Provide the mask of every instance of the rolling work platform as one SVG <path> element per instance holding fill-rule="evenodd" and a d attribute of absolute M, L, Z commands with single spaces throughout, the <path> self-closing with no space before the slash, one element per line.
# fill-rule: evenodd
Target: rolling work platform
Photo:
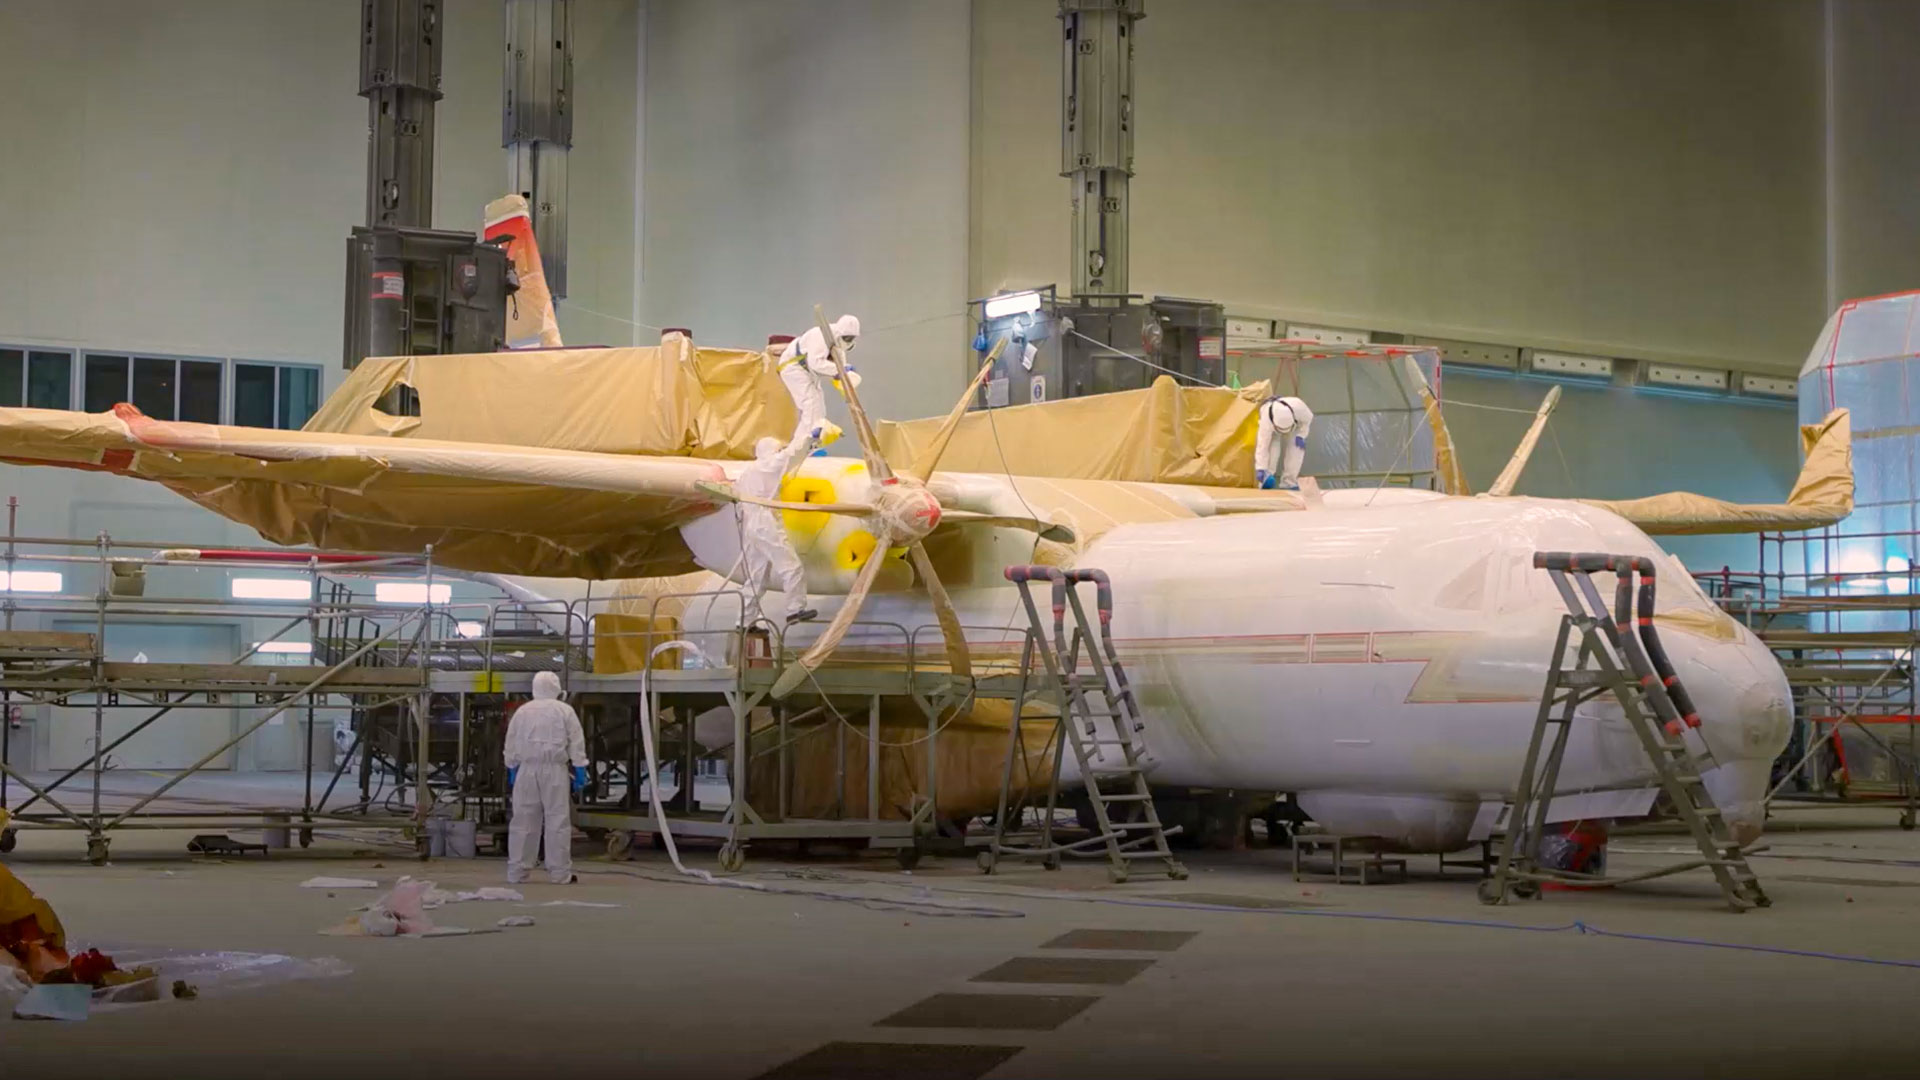
<path fill-rule="evenodd" d="M 1696 757 L 1686 738 L 1701 722 L 1685 689 L 1672 668 L 1654 626 L 1655 568 L 1651 560 L 1629 556 L 1545 552 L 1534 555 L 1534 567 L 1548 571 L 1568 610 L 1561 623 L 1548 676 L 1493 876 L 1482 883 L 1479 895 L 1486 904 L 1504 903 L 1511 896 L 1537 896 L 1541 884 L 1549 882 L 1592 888 L 1632 883 L 1705 867 L 1711 871 L 1729 906 L 1737 911 L 1770 903 L 1702 780 Z M 1701 853 L 1701 858 L 1621 878 L 1551 869 L 1542 864 L 1541 849 L 1567 743 L 1581 703 L 1611 695 L 1647 756 L 1661 789 Z M 1612 612 L 1590 575 L 1610 571 L 1617 579 Z"/>
<path fill-rule="evenodd" d="M 209 597 L 189 579 L 197 570 L 259 569 L 264 560 L 278 560 L 289 584 L 319 584 L 321 566 L 350 565 L 354 573 L 431 574 L 431 555 L 382 557 L 289 552 L 273 549 L 221 549 L 212 558 L 190 549 L 101 537 L 90 541 L 20 537 L 8 531 L 4 559 L 11 572 L 24 559 L 36 567 L 58 568 L 59 593 L 32 594 L 14 590 L 0 604 L 0 702 L 11 716 L 30 709 L 52 728 L 82 727 L 83 761 L 38 781 L 17 764 L 12 720 L 0 724 L 0 806 L 10 814 L 0 851 L 13 850 L 23 830 L 83 831 L 90 861 L 105 862 L 112 833 L 121 830 L 255 829 L 294 833 L 310 844 L 314 829 L 396 828 L 426 816 L 428 792 L 418 783 L 412 814 L 371 815 L 364 806 L 332 809 L 314 795 L 313 733 L 319 711 L 370 705 L 422 708 L 428 680 L 416 644 L 430 635 L 431 607 L 325 599 L 317 586 L 303 603 Z M 303 739 L 304 796 L 300 806 L 215 807 L 170 793 L 195 774 L 226 768 L 230 754 L 257 732 L 290 716 Z M 115 637 L 124 626 L 158 628 L 165 634 L 277 624 L 279 628 L 225 662 L 154 662 L 116 654 Z M 190 743 L 207 732 L 174 721 L 211 714 L 231 715 L 210 747 L 187 746 L 184 753 L 201 755 L 184 767 L 137 771 L 162 774 L 157 788 L 131 792 L 106 781 L 117 769 L 114 753 L 145 733 L 156 730 Z M 291 631 L 303 628 L 315 639 L 347 620 L 359 623 L 360 637 L 327 662 L 263 663 Z M 156 580 L 183 586 L 169 596 L 149 595 Z M 69 580 L 89 583 L 93 592 L 64 588 Z M 126 709 L 146 713 L 130 723 L 119 722 Z M 412 662 L 381 662 L 386 657 L 412 656 Z"/>
<path fill-rule="evenodd" d="M 1907 548 L 1920 538 L 1907 532 L 1836 536 L 1826 531 L 1812 534 L 1762 534 L 1758 572 L 1695 575 L 1728 614 L 1746 624 L 1773 651 L 1790 684 L 1796 720 L 1791 740 L 1777 765 L 1768 807 L 1772 812 L 1868 806 L 1898 807 L 1900 827 L 1913 829 L 1920 806 L 1920 677 L 1916 673 L 1916 650 L 1920 648 L 1920 576 L 1911 564 L 1889 573 L 1874 556 L 1872 571 L 1842 571 L 1844 557 L 1863 545 L 1876 551 L 1888 545 Z"/>
<path fill-rule="evenodd" d="M 1146 727 L 1111 638 L 1111 585 L 1102 570 L 1013 565 L 1004 575 L 1017 586 L 1030 625 L 1022 647 L 1019 692 L 1012 711 L 994 834 L 977 858 L 983 872 L 991 873 L 1002 858 L 1036 859 L 1047 869 L 1059 869 L 1063 856 L 1105 854 L 1113 882 L 1125 882 L 1134 860 L 1159 860 L 1169 878 L 1180 880 L 1189 876 L 1167 845 L 1172 831 L 1161 823 L 1146 778 L 1152 766 L 1145 741 Z M 1020 763 L 1030 791 L 1033 771 L 1022 734 L 1024 708 L 1037 682 L 1040 698 L 1053 704 L 1048 746 L 1051 768 L 1043 807 L 1014 792 L 1015 765 Z M 1062 768 L 1069 747 L 1087 793 L 1094 824 L 1085 838 L 1061 840 L 1055 834 Z M 1037 581 L 1051 582 L 1051 628 L 1043 619 L 1030 588 Z M 1078 586 L 1089 582 L 1095 586 L 1098 622 L 1089 620 Z M 1030 807 L 1039 814 L 1031 830 L 1017 827 Z M 1075 624 L 1070 639 L 1064 625 L 1069 610 Z"/>

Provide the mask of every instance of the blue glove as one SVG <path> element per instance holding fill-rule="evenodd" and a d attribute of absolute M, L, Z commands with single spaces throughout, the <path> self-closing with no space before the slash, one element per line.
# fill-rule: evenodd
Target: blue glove
<path fill-rule="evenodd" d="M 509 767 L 507 771 L 508 785 L 510 790 L 516 785 L 517 777 L 518 767 Z"/>
<path fill-rule="evenodd" d="M 1261 469 L 1257 469 L 1255 473 L 1256 485 L 1258 487 L 1264 488 L 1269 478 L 1269 474 L 1267 470 Z"/>
<path fill-rule="evenodd" d="M 1304 449 L 1306 446 L 1306 437 L 1301 435 L 1294 435 L 1294 445 L 1298 448 Z"/>
<path fill-rule="evenodd" d="M 988 351 L 989 345 L 986 333 L 982 331 L 976 334 L 973 344 L 973 349 L 977 352 L 984 353 Z"/>
<path fill-rule="evenodd" d="M 572 771 L 572 790 L 577 793 L 584 790 L 587 785 L 587 770 L 585 766 L 573 766 Z"/>

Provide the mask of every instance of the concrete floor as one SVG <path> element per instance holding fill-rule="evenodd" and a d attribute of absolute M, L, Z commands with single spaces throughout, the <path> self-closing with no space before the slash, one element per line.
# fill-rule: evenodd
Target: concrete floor
<path fill-rule="evenodd" d="M 577 886 L 526 885 L 529 905 L 560 897 L 621 905 L 617 909 L 461 904 L 434 913 L 439 922 L 486 928 L 504 914 L 533 913 L 537 926 L 463 938 L 379 940 L 319 936 L 373 894 L 300 890 L 296 883 L 319 873 L 391 880 L 410 872 L 455 888 L 502 882 L 497 860 L 431 862 L 324 838 L 312 851 L 260 861 L 189 861 L 172 833 L 117 839 L 112 866 L 85 866 L 77 836 L 29 834 L 8 865 L 54 904 L 79 943 L 270 952 L 344 960 L 350 975 L 105 1013 L 71 1026 L 0 1019 L 0 1076 L 45 1076 L 111 1061 L 125 1075 L 275 1078 L 392 1074 L 501 1077 L 539 1068 L 624 1068 L 649 1077 L 917 1075 L 926 1077 L 1637 1076 L 1911 1075 L 1920 1049 L 1909 1004 L 1920 987 L 1920 834 L 1893 830 L 1891 812 L 1791 814 L 1757 866 L 1776 902 L 1771 909 L 1732 915 L 1699 873 L 1623 893 L 1566 894 L 1499 909 L 1478 904 L 1470 877 L 1417 877 L 1411 884 L 1364 887 L 1292 882 L 1279 850 L 1187 855 L 1193 878 L 1109 885 L 1099 867 L 1016 868 L 985 878 L 963 859 L 930 859 L 909 876 L 884 859 L 751 860 L 742 879 L 782 891 L 767 893 L 673 882 L 663 856 L 614 864 L 581 851 Z M 1045 948 L 1064 932 L 1087 929 L 1183 931 L 1194 935 L 1168 952 Z M 1000 964 L 1023 957 L 1147 961 L 1036 975 L 1072 984 L 977 981 Z M 932 1044 L 909 1066 L 897 1055 L 863 1073 L 819 1055 L 828 1043 Z M 1653 834 L 1615 840 L 1614 869 L 1649 864 L 1680 838 Z M 983 1008 L 1006 1009 L 1032 1029 L 930 1027 Z M 1759 951 L 1736 946 L 1828 952 L 1898 964 L 1878 964 Z M 1580 933 L 1572 924 L 1686 943 Z M 988 1001 L 923 1001 L 946 994 L 993 994 Z M 711 869 L 710 850 L 689 859 Z"/>

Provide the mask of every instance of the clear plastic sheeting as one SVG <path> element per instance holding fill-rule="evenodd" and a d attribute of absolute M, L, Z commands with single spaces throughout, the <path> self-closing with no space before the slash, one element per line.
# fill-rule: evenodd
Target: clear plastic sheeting
<path fill-rule="evenodd" d="M 335 957 L 303 958 L 281 954 L 220 950 L 185 950 L 126 945 L 93 945 L 111 956 L 124 971 L 144 967 L 157 971 L 164 996 L 173 982 L 184 981 L 202 997 L 247 993 L 291 982 L 345 976 L 353 970 L 343 961 Z"/>
<path fill-rule="evenodd" d="M 1917 553 L 1915 507 L 1920 496 L 1920 328 L 1920 291 L 1849 301 L 1830 317 L 1799 375 L 1799 407 L 1802 424 L 1812 422 L 1836 407 L 1851 410 L 1854 511 L 1839 523 L 1778 545 L 1778 562 L 1767 568 L 1806 583 L 1807 591 L 1862 596 L 1904 594 L 1913 590 L 1913 561 Z M 1815 629 L 1860 631 L 1908 629 L 1909 613 L 1901 610 L 1855 611 L 1811 614 Z"/>
<path fill-rule="evenodd" d="M 1312 407 L 1315 417 L 1302 471 L 1327 488 L 1390 485 L 1437 489 L 1434 434 L 1418 393 L 1404 369 L 1410 357 L 1435 393 L 1442 397 L 1440 357 L 1433 348 L 1369 345 L 1352 347 L 1282 341 L 1232 350 L 1243 378 L 1268 378 L 1275 394 L 1301 397 Z"/>

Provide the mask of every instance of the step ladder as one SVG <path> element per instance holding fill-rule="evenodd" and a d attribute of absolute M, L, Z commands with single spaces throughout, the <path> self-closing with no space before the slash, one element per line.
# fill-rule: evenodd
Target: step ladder
<path fill-rule="evenodd" d="M 1676 675 L 1654 627 L 1655 567 L 1651 560 L 1632 556 L 1544 552 L 1534 555 L 1533 566 L 1547 571 L 1568 609 L 1560 624 L 1545 688 L 1492 877 L 1482 882 L 1480 896 L 1485 903 L 1504 903 L 1510 896 L 1533 897 L 1545 881 L 1590 887 L 1613 886 L 1708 867 L 1731 908 L 1737 911 L 1771 903 L 1703 782 L 1686 736 L 1701 723 L 1690 697 Z M 1550 805 L 1578 706 L 1611 693 L 1646 754 L 1671 807 L 1690 833 L 1702 858 L 1629 876 L 1610 877 L 1544 868 L 1540 855 Z M 1591 575 L 1611 571 L 1617 579 L 1612 613 Z M 1574 662 L 1568 666 L 1569 645 L 1576 645 Z"/>
<path fill-rule="evenodd" d="M 1104 851 L 1112 882 L 1125 882 L 1133 862 L 1158 859 L 1169 878 L 1184 880 L 1188 873 L 1168 847 L 1168 837 L 1178 832 L 1161 825 L 1146 778 L 1153 765 L 1145 744 L 1146 727 L 1110 634 L 1112 589 L 1107 576 L 1100 570 L 1010 565 L 1004 575 L 1018 587 L 1028 621 L 993 837 L 977 858 L 982 872 L 991 873 L 1002 858 L 1036 859 L 1047 869 L 1058 869 L 1064 856 Z M 1069 748 L 1077 763 L 1096 824 L 1088 837 L 1063 841 L 1055 838 L 1054 815 L 1059 806 L 1062 763 Z M 1023 721 L 1053 723 L 1043 760 L 1052 759 L 1043 807 L 1032 787 L 1032 763 L 1022 734 Z M 1051 582 L 1051 623 L 1044 620 L 1031 590 L 1036 582 Z M 1090 583 L 1096 588 L 1097 625 L 1089 619 L 1078 586 Z M 1030 698 L 1053 703 L 1051 716 L 1021 716 Z M 1029 810 L 1039 813 L 1036 827 L 1020 828 Z M 1015 789 L 1015 762 L 1023 765 L 1023 782 Z M 1064 624 L 1070 610 L 1074 623 L 1070 637 Z"/>

